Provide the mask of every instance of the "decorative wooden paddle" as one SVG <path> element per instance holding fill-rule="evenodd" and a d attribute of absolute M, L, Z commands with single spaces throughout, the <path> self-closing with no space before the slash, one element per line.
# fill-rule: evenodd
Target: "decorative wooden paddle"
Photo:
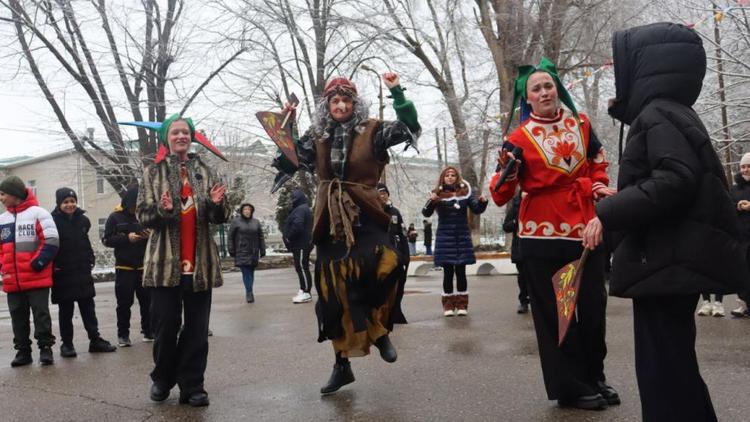
<path fill-rule="evenodd" d="M 284 156 L 296 167 L 300 166 L 296 152 L 294 142 L 292 136 L 292 131 L 290 117 L 293 111 L 289 110 L 284 114 L 273 112 L 257 112 L 256 116 L 269 136 L 279 148 Z M 296 95 L 292 94 L 288 101 L 290 104 L 297 105 L 299 101 Z"/>
<path fill-rule="evenodd" d="M 564 340 L 571 321 L 576 312 L 576 308 L 580 284 L 583 271 L 590 249 L 585 248 L 580 258 L 567 264 L 559 270 L 553 275 L 552 280 L 556 298 L 556 302 L 558 313 L 558 347 L 562 344 Z"/>

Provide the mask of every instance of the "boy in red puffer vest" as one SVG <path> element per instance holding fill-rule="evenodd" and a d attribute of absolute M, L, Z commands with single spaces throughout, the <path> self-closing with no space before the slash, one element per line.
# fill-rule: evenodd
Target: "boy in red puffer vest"
<path fill-rule="evenodd" d="M 52 262 L 58 250 L 59 240 L 55 223 L 48 211 L 40 207 L 32 191 L 26 188 L 22 180 L 15 176 L 11 176 L 0 182 L 0 201 L 6 208 L 6 212 L 0 215 L 0 273 L 2 277 L 3 290 L 7 295 L 14 336 L 14 346 L 18 353 L 10 365 L 14 367 L 26 365 L 32 363 L 29 315 L 33 312 L 35 329 L 34 333 L 40 352 L 40 363 L 45 366 L 54 363 L 51 347 L 55 344 L 55 338 L 52 333 L 49 306 L 49 296 L 52 283 Z"/>

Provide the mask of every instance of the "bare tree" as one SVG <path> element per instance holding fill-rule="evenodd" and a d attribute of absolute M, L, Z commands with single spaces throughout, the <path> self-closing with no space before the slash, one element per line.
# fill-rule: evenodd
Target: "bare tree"
<path fill-rule="evenodd" d="M 140 14 L 132 13 L 126 20 L 131 22 L 141 18 L 137 31 L 110 16 L 110 7 L 105 0 L 90 0 L 86 2 L 74 2 L 70 0 L 1 0 L 0 5 L 10 12 L 11 18 L 3 19 L 13 25 L 17 42 L 31 72 L 60 124 L 76 150 L 120 194 L 140 175 L 139 162 L 146 164 L 155 151 L 157 142 L 153 133 L 138 128 L 138 152 L 128 146 L 117 122 L 125 120 L 141 120 L 160 121 L 166 117 L 167 86 L 170 81 L 170 68 L 182 51 L 181 44 L 177 37 L 177 27 L 184 10 L 184 0 L 167 0 L 164 8 L 157 0 L 142 0 Z M 90 136 L 81 135 L 73 129 L 70 117 L 66 114 L 48 80 L 43 75 L 53 68 L 58 68 L 62 71 L 54 77 L 66 79 L 82 90 L 105 132 L 105 144 L 99 144 Z M 198 85 L 193 94 L 185 102 L 183 112 L 210 81 L 244 50 L 239 49 Z M 121 90 L 106 82 L 105 75 L 113 72 L 118 76 Z M 102 28 L 91 27 L 97 20 Z M 103 39 L 104 53 L 99 51 Z M 119 106 L 123 98 L 126 106 Z"/>

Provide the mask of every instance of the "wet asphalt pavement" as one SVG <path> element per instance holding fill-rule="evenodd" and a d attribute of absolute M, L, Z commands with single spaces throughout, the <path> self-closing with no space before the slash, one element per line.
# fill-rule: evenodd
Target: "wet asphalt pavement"
<path fill-rule="evenodd" d="M 318 344 L 313 303 L 293 305 L 290 299 L 298 290 L 296 276 L 292 269 L 257 271 L 255 284 L 256 304 L 246 304 L 239 272 L 225 274 L 225 286 L 214 291 L 206 387 L 212 404 L 207 408 L 194 408 L 179 404 L 176 387 L 165 403 L 150 402 L 151 343 L 142 343 L 137 329 L 130 334 L 134 345 L 110 354 L 89 354 L 87 338 L 77 311 L 75 319 L 77 358 L 65 360 L 59 356 L 59 344 L 55 346 L 55 366 L 39 367 L 36 345 L 33 365 L 15 369 L 8 366 L 14 355 L 6 298 L 0 298 L 0 395 L 2 399 L 2 420 L 13 421 L 243 421 L 522 421 L 639 421 L 640 413 L 633 358 L 632 314 L 630 301 L 610 297 L 608 312 L 608 356 L 605 366 L 609 382 L 619 391 L 624 404 L 598 412 L 561 409 L 545 397 L 531 316 L 515 314 L 517 290 L 514 276 L 469 277 L 470 304 L 468 317 L 443 318 L 440 306 L 441 273 L 436 271 L 425 277 L 409 278 L 403 307 L 410 324 L 397 327 L 391 336 L 400 356 L 395 364 L 387 364 L 376 354 L 351 360 L 356 381 L 329 397 L 320 397 L 319 388 L 328 379 L 334 359 L 330 343 Z M 750 421 L 750 320 L 705 317 L 698 320 L 698 352 L 703 375 L 709 388 L 720 421 Z M 96 302 L 102 337 L 116 342 L 114 283 L 98 283 Z M 723 299 L 728 312 L 734 305 L 734 295 Z M 54 331 L 57 336 L 57 308 L 52 306 Z M 131 325 L 138 326 L 136 306 Z"/>

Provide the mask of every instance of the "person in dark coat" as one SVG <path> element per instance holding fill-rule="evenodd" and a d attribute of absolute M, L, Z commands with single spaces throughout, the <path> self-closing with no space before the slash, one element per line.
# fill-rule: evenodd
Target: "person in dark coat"
<path fill-rule="evenodd" d="M 299 189 L 295 189 L 292 193 L 292 204 L 293 208 L 286 220 L 283 232 L 283 239 L 286 247 L 293 255 L 295 269 L 299 279 L 300 288 L 298 294 L 292 298 L 293 303 L 306 303 L 312 301 L 311 291 L 313 282 L 312 276 L 310 270 L 310 254 L 313 248 L 312 240 L 313 215 L 304 192 Z"/>
<path fill-rule="evenodd" d="M 234 257 L 236 266 L 240 268 L 246 292 L 246 303 L 254 303 L 253 285 L 254 281 L 254 271 L 258 264 L 260 258 L 266 256 L 266 249 L 262 227 L 257 219 L 253 218 L 254 210 L 254 206 L 249 203 L 243 203 L 239 209 L 239 215 L 233 219 L 230 225 L 228 240 L 228 247 L 230 256 Z"/>
<path fill-rule="evenodd" d="M 150 327 L 150 298 L 148 290 L 142 286 L 143 264 L 149 232 L 138 221 L 135 215 L 138 193 L 138 185 L 128 188 L 122 199 L 120 204 L 108 217 L 105 224 L 105 230 L 102 241 L 105 246 L 114 248 L 115 262 L 115 286 L 118 345 L 122 347 L 131 347 L 130 330 L 131 308 L 137 298 L 139 306 L 140 324 L 144 342 L 152 342 L 154 338 Z"/>
<path fill-rule="evenodd" d="M 90 341 L 89 353 L 115 352 L 116 347 L 100 337 L 94 302 L 95 292 L 94 282 L 91 271 L 95 263 L 95 256 L 88 235 L 91 225 L 89 219 L 84 215 L 85 211 L 77 206 L 77 195 L 72 189 L 64 187 L 56 191 L 56 207 L 51 214 L 54 220 L 60 240 L 60 249 L 54 261 L 51 301 L 59 306 L 59 326 L 62 343 L 60 351 L 61 357 L 77 357 L 73 341 L 74 330 L 72 321 L 75 302 L 79 303 L 78 308 Z"/>
<path fill-rule="evenodd" d="M 404 277 L 406 276 L 405 272 L 410 261 L 410 252 L 406 234 L 405 233 L 403 225 L 403 219 L 399 210 L 395 207 L 390 199 L 389 191 L 386 185 L 382 183 L 379 183 L 376 188 L 378 191 L 380 200 L 383 204 L 386 211 L 391 217 L 391 220 L 389 226 L 389 234 L 391 237 L 392 246 L 399 251 L 406 263 L 404 271 Z M 403 281 L 405 283 L 405 277 Z"/>
<path fill-rule="evenodd" d="M 429 256 L 433 255 L 432 246 L 433 236 L 432 227 L 432 223 L 428 220 L 424 219 L 423 222 L 423 229 L 424 235 L 423 240 L 426 250 L 425 255 Z"/>
<path fill-rule="evenodd" d="M 741 157 L 740 166 L 740 172 L 735 175 L 735 183 L 732 187 L 730 193 L 733 201 L 736 205 L 737 213 L 739 220 L 741 238 L 746 242 L 750 242 L 750 153 L 746 153 Z M 747 304 L 750 297 L 750 291 L 738 292 L 738 302 L 739 306 L 731 311 L 732 316 L 742 318 L 750 316 Z"/>
<path fill-rule="evenodd" d="M 699 34 L 680 24 L 658 23 L 616 32 L 612 38 L 617 98 L 610 101 L 609 114 L 630 127 L 618 174 L 618 193 L 597 203 L 595 218 L 584 229 L 584 247 L 592 248 L 601 242 L 603 229 L 613 234 L 614 256 L 610 295 L 633 299 L 636 374 L 641 399 L 642 417 L 645 422 L 694 421 L 717 421 L 707 387 L 700 374 L 695 349 L 696 326 L 694 314 L 700 293 L 733 293 L 745 288 L 750 277 L 745 259 L 746 247 L 741 246 L 735 206 L 730 198 L 721 163 L 712 145 L 708 132 L 692 107 L 700 93 L 706 69 L 706 56 Z"/>
<path fill-rule="evenodd" d="M 488 202 L 483 195 L 477 197 L 472 194 L 471 186 L 462 179 L 458 170 L 454 167 L 449 166 L 441 172 L 436 188 L 432 191 L 430 199 L 423 208 L 422 212 L 425 217 L 430 217 L 436 210 L 438 214 L 438 227 L 436 233 L 436 238 L 434 256 L 434 265 L 443 267 L 444 276 L 442 302 L 444 316 L 451 316 L 455 315 L 464 316 L 468 314 L 468 298 L 467 282 L 465 270 L 466 265 L 476 263 L 468 220 L 468 209 L 476 215 L 485 212 Z M 453 279 L 456 274 L 456 290 L 454 294 Z"/>
<path fill-rule="evenodd" d="M 523 193 L 519 191 L 512 201 L 508 211 L 503 222 L 503 230 L 507 233 L 512 233 L 511 254 L 511 261 L 516 265 L 517 271 L 517 281 L 519 289 L 519 296 L 518 294 L 519 305 L 517 309 L 517 314 L 524 314 L 528 312 L 529 308 L 529 300 L 527 284 L 522 269 L 522 258 L 519 238 L 517 234 L 518 230 L 518 214 Z"/>
<path fill-rule="evenodd" d="M 418 232 L 412 222 L 408 227 L 407 232 L 407 237 L 409 252 L 412 257 L 417 254 L 416 248 L 416 244 L 418 237 Z"/>

